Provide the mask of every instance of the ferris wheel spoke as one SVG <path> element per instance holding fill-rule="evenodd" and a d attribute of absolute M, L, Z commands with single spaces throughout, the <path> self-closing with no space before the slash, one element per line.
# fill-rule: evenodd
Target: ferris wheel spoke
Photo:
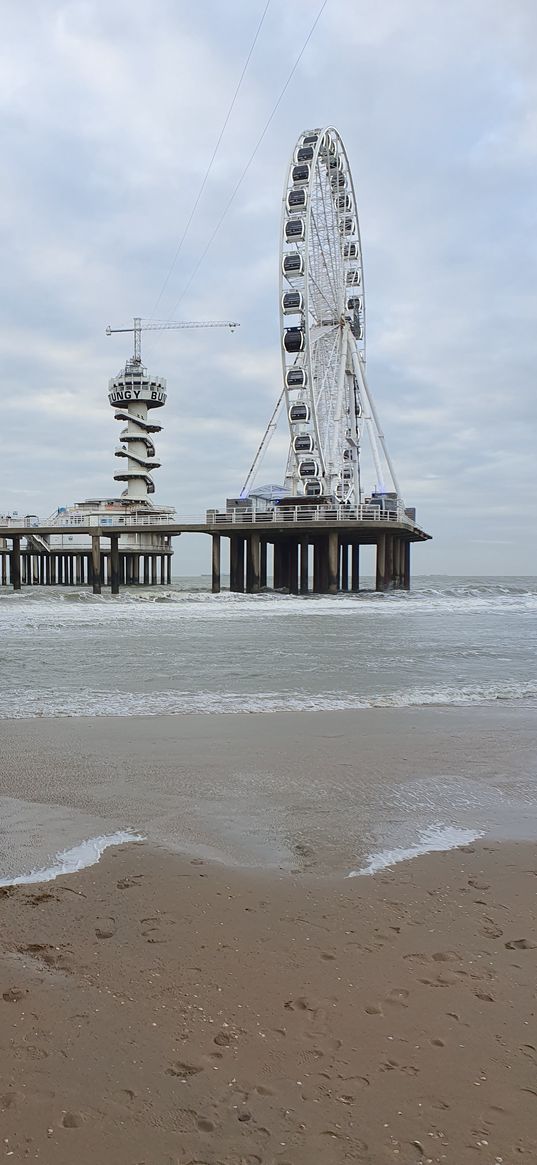
<path fill-rule="evenodd" d="M 325 352 L 327 357 L 325 370 L 315 401 L 317 407 L 320 403 L 328 383 L 328 377 L 331 367 L 331 359 L 335 351 L 340 332 L 334 329 L 334 339 L 330 353 Z"/>
<path fill-rule="evenodd" d="M 333 269 L 338 267 L 333 249 L 334 245 L 334 241 L 332 236 L 333 232 L 330 231 L 328 223 L 328 218 L 324 193 L 324 185 L 321 181 L 320 186 L 321 200 L 329 247 L 333 264 Z"/>
<path fill-rule="evenodd" d="M 315 287 L 321 297 L 325 302 L 328 308 L 332 310 L 333 306 L 328 299 L 324 293 L 322 289 L 315 279 L 313 275 L 310 275 L 310 281 Z"/>
<path fill-rule="evenodd" d="M 321 256 L 325 269 L 330 288 L 333 294 L 334 298 L 333 304 L 331 305 L 334 312 L 337 312 L 337 295 L 333 279 L 333 274 L 328 264 L 322 239 L 317 222 L 317 221 L 312 209 L 311 214 L 311 221 L 314 227 L 318 242 L 318 248 L 317 253 Z"/>

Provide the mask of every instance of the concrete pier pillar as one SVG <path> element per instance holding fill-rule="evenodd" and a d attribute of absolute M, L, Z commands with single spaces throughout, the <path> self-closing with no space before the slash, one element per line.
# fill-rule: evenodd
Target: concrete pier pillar
<path fill-rule="evenodd" d="M 239 593 L 243 593 L 245 584 L 244 577 L 244 544 L 245 540 L 243 536 L 234 534 L 230 538 L 230 590 Z"/>
<path fill-rule="evenodd" d="M 102 565 L 101 558 L 100 535 L 92 535 L 92 549 L 91 554 L 92 576 L 92 586 L 94 594 L 101 594 L 101 569 Z"/>
<path fill-rule="evenodd" d="M 358 592 L 360 588 L 360 547 L 358 543 L 351 546 L 351 588 L 352 592 Z"/>
<path fill-rule="evenodd" d="M 394 563 L 395 585 L 399 590 L 403 585 L 403 545 L 402 538 L 398 537 L 394 537 Z"/>
<path fill-rule="evenodd" d="M 247 569 L 246 588 L 248 593 L 258 593 L 260 588 L 260 534 L 256 532 L 248 535 L 246 544 L 247 552 Z"/>
<path fill-rule="evenodd" d="M 332 594 L 337 593 L 338 587 L 338 561 L 339 541 L 337 531 L 331 531 L 328 535 L 328 592 Z"/>
<path fill-rule="evenodd" d="M 267 584 L 267 542 L 263 539 L 260 543 L 260 589 L 266 588 Z"/>
<path fill-rule="evenodd" d="M 377 535 L 376 556 L 376 591 L 385 591 L 385 586 L 386 536 L 384 531 Z"/>
<path fill-rule="evenodd" d="M 149 579 L 149 571 L 148 558 L 147 554 L 142 555 L 143 573 L 143 585 L 148 585 Z"/>
<path fill-rule="evenodd" d="M 299 540 L 295 537 L 289 539 L 288 544 L 288 583 L 289 591 L 294 594 L 299 594 Z"/>
<path fill-rule="evenodd" d="M 394 539 L 392 534 L 387 532 L 385 536 L 386 541 L 385 544 L 385 581 L 384 590 L 389 590 L 394 588 Z"/>
<path fill-rule="evenodd" d="M 300 539 L 300 594 L 307 594 L 309 589 L 309 544 L 307 536 Z"/>
<path fill-rule="evenodd" d="M 410 589 L 410 540 L 404 540 L 404 552 L 403 587 L 406 591 Z"/>
<path fill-rule="evenodd" d="M 7 554 L 2 552 L 1 559 L 1 585 L 6 587 L 7 583 Z"/>
<path fill-rule="evenodd" d="M 221 534 L 212 534 L 212 593 L 216 594 L 220 593 L 221 587 Z"/>
<path fill-rule="evenodd" d="M 166 559 L 165 555 L 160 555 L 160 581 L 161 585 L 165 585 L 166 581 Z"/>
<path fill-rule="evenodd" d="M 340 541 L 340 554 L 341 558 L 340 571 L 340 587 L 341 591 L 348 591 L 349 587 L 349 549 L 348 544 L 344 541 Z"/>
<path fill-rule="evenodd" d="M 313 589 L 314 593 L 321 593 L 322 589 L 322 576 L 321 561 L 322 557 L 321 552 L 321 542 L 320 538 L 316 538 L 314 542 L 313 565 Z"/>
<path fill-rule="evenodd" d="M 273 560 L 273 587 L 275 590 L 281 588 L 283 584 L 282 579 L 282 546 L 281 542 L 278 538 L 274 543 Z"/>
<path fill-rule="evenodd" d="M 171 585 L 172 581 L 172 555 L 171 550 L 167 557 L 167 584 Z"/>
<path fill-rule="evenodd" d="M 120 569 L 119 546 L 119 535 L 113 534 L 110 537 L 110 561 L 111 573 L 110 578 L 112 594 L 119 594 L 120 580 Z"/>
<path fill-rule="evenodd" d="M 11 570 L 11 579 L 13 587 L 13 590 L 17 591 L 21 589 L 21 567 L 20 536 L 14 535 L 12 539 Z"/>

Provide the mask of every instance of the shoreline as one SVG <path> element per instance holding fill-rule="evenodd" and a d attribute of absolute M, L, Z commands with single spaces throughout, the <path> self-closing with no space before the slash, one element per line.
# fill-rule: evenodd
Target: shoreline
<path fill-rule="evenodd" d="M 233 869 L 140 843 L 107 850 L 98 864 L 43 885 L 0 890 L 0 1109 L 5 1150 L 16 1160 L 36 1157 L 47 1165 L 94 1165 L 96 1159 L 116 1164 L 303 1165 L 451 1163 L 470 1165 L 479 1157 L 486 1165 L 537 1156 L 533 1103 L 537 1056 L 532 1040 L 537 944 L 534 922 L 537 872 L 533 845 L 476 843 L 459 850 L 427 856 L 362 879 L 318 878 L 310 874 Z"/>
<path fill-rule="evenodd" d="M 168 716 L 7 720 L 2 723 L 0 878 L 51 865 L 54 856 L 89 839 L 131 830 L 173 851 L 241 866 L 346 874 L 364 866 L 372 855 L 414 847 L 428 831 L 471 830 L 497 839 L 534 840 L 537 830 L 528 809 L 534 802 L 534 719 L 530 708 L 504 707 L 392 709 L 260 714 Z"/>

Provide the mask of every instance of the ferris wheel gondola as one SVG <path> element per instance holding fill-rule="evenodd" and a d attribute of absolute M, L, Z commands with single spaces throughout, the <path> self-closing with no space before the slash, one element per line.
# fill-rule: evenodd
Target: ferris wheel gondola
<path fill-rule="evenodd" d="M 280 317 L 284 388 L 291 439 L 286 474 L 286 489 L 294 494 L 327 495 L 354 506 L 361 502 L 360 451 L 363 426 L 367 426 L 379 489 L 385 488 L 383 460 L 397 496 L 400 492 L 366 381 L 365 304 L 362 253 L 355 191 L 345 147 L 336 129 L 326 128 L 302 133 L 296 145 L 289 165 L 283 194 L 280 265 Z"/>

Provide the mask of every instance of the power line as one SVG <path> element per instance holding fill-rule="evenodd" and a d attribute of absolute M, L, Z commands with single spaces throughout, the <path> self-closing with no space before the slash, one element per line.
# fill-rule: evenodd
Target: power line
<path fill-rule="evenodd" d="M 149 315 L 153 317 L 168 284 L 175 267 L 178 258 L 211 172 L 218 151 L 235 105 L 249 64 L 252 56 L 269 8 L 271 0 L 267 0 L 259 22 L 235 90 L 211 157 L 198 192 L 169 268 L 157 298 Z"/>
<path fill-rule="evenodd" d="M 217 234 L 244 179 L 254 159 L 276 113 L 320 19 L 329 0 L 324 0 L 312 24 L 307 36 L 267 120 L 260 136 L 238 180 L 210 237 L 179 298 L 170 314 L 173 316 L 190 287 Z"/>

